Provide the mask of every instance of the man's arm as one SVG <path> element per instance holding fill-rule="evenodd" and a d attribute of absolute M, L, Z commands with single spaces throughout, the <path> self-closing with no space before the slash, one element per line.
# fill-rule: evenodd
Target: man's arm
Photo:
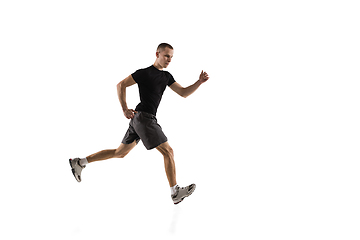
<path fill-rule="evenodd" d="M 128 109 L 126 101 L 126 88 L 135 84 L 137 84 L 136 83 L 131 75 L 129 75 L 129 76 L 117 84 L 117 91 L 119 100 L 123 110 L 123 112 L 126 118 L 131 119 L 134 117 L 134 113 L 136 113 L 137 112 L 132 109 Z"/>
<path fill-rule="evenodd" d="M 199 80 L 197 81 L 192 85 L 185 88 L 182 87 L 179 83 L 175 82 L 171 85 L 170 86 L 170 87 L 173 91 L 177 93 L 181 96 L 185 98 L 187 97 L 196 91 L 201 84 L 205 82 L 209 79 L 209 77 L 207 73 L 202 71 L 200 75 Z"/>

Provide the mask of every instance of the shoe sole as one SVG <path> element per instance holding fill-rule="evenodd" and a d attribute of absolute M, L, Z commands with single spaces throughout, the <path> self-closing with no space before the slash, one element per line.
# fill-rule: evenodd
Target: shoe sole
<path fill-rule="evenodd" d="M 71 161 L 73 160 L 71 159 L 69 159 L 69 162 L 72 169 L 72 172 L 75 178 L 78 182 L 81 182 L 81 178 L 79 175 L 77 178 L 75 171 L 75 170 L 72 165 Z"/>
<path fill-rule="evenodd" d="M 185 198 L 190 196 L 195 190 L 196 189 L 196 185 L 195 185 L 192 190 L 189 194 L 190 195 L 188 195 L 184 197 L 178 202 L 175 203 L 174 201 L 175 206 L 176 205 L 182 202 Z"/>

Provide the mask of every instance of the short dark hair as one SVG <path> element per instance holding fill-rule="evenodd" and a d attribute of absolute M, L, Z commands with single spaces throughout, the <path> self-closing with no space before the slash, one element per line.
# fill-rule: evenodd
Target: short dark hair
<path fill-rule="evenodd" d="M 165 50 L 166 46 L 167 47 L 171 49 L 173 49 L 173 48 L 170 44 L 166 43 L 163 43 L 159 44 L 159 45 L 157 49 L 158 52 L 160 52 L 164 50 Z"/>

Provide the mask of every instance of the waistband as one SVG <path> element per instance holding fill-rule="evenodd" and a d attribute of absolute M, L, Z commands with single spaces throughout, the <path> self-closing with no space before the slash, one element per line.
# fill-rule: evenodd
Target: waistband
<path fill-rule="evenodd" d="M 152 117 L 157 117 L 155 115 L 142 111 L 138 111 L 136 112 L 145 116 Z"/>

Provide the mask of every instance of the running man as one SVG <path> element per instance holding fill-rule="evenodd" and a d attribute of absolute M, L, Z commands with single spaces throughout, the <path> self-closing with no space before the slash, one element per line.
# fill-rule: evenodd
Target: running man
<path fill-rule="evenodd" d="M 192 184 L 186 187 L 178 187 L 176 180 L 176 174 L 173 149 L 170 146 L 166 137 L 156 119 L 156 112 L 167 85 L 176 93 L 185 98 L 195 92 L 201 84 L 207 81 L 209 77 L 207 73 L 202 71 L 198 80 L 191 86 L 184 88 L 176 82 L 171 74 L 163 69 L 168 67 L 173 56 L 174 51 L 172 46 L 166 43 L 161 43 L 158 47 L 156 53 L 156 59 L 154 64 L 147 68 L 138 70 L 117 84 L 117 91 L 119 100 L 126 118 L 131 120 L 127 131 L 119 147 L 116 149 L 103 150 L 94 154 L 90 155 L 85 158 L 69 159 L 73 174 L 78 182 L 81 182 L 81 171 L 85 168 L 86 164 L 112 158 L 124 158 L 137 144 L 141 140 L 148 151 L 155 148 L 163 155 L 166 174 L 171 190 L 171 196 L 174 204 L 180 203 L 184 198 L 189 196 L 194 192 L 196 185 Z M 126 101 L 126 88 L 138 83 L 140 97 L 140 101 L 135 110 L 128 108 Z"/>

